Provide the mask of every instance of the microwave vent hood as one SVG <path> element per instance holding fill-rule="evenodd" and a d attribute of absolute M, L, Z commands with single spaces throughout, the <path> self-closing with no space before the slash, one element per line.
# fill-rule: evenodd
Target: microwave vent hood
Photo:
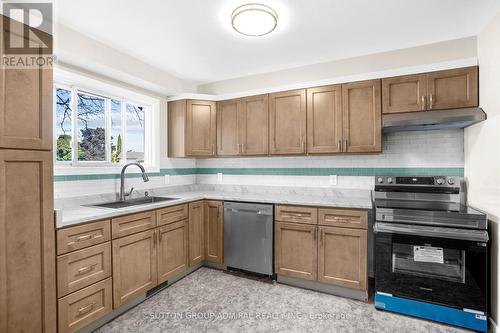
<path fill-rule="evenodd" d="M 441 110 L 414 112 L 383 114 L 382 119 L 383 132 L 409 131 L 430 130 L 458 128 L 464 128 L 485 120 L 487 117 L 482 108 L 474 107 L 476 108 L 469 108 Z"/>

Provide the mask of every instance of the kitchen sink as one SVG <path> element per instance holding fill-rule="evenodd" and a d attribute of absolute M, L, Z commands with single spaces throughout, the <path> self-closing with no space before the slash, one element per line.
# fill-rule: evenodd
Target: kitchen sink
<path fill-rule="evenodd" d="M 110 208 L 117 209 L 127 207 L 139 205 L 149 204 L 168 201 L 176 200 L 179 198 L 162 197 L 158 197 L 153 196 L 149 197 L 145 197 L 127 200 L 125 201 L 119 201 L 90 205 L 96 207 Z"/>

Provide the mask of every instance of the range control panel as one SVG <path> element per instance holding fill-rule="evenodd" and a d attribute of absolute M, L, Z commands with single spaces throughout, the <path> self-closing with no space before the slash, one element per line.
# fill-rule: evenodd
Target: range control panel
<path fill-rule="evenodd" d="M 429 176 L 415 177 L 407 176 L 403 177 L 395 176 L 375 176 L 375 185 L 398 185 L 413 186 L 411 185 L 420 186 L 436 186 L 440 187 L 451 186 L 457 186 L 461 181 L 459 177 L 447 176 Z"/>

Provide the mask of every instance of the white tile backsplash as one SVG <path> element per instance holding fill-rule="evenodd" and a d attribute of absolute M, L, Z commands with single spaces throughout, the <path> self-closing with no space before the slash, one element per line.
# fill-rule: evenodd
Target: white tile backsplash
<path fill-rule="evenodd" d="M 379 154 L 327 156 L 234 158 L 200 159 L 201 160 L 163 158 L 161 162 L 161 168 L 296 168 L 354 168 L 439 167 L 464 167 L 464 133 L 462 129 L 413 132 L 400 132 L 383 134 L 383 153 Z M 329 185 L 329 176 L 283 176 L 243 175 L 223 175 L 221 182 L 217 180 L 217 175 L 213 175 L 182 175 L 170 176 L 170 184 L 166 186 L 164 177 L 151 177 L 149 183 L 144 183 L 141 178 L 127 178 L 126 183 L 128 189 L 133 186 L 137 189 L 159 188 L 169 186 L 197 184 L 262 185 L 333 188 L 344 189 L 371 189 L 373 185 L 373 176 L 339 176 L 337 185 Z M 119 191 L 119 179 L 114 179 L 104 180 L 68 181 L 55 182 L 55 198 L 61 198 L 115 192 Z"/>

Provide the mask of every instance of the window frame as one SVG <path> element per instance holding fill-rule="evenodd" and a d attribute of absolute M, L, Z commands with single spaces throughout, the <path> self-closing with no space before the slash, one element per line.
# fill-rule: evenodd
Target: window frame
<path fill-rule="evenodd" d="M 100 80 L 69 72 L 60 70 L 55 72 L 53 91 L 54 100 L 53 104 L 54 152 L 53 156 L 55 175 L 71 174 L 116 173 L 126 164 L 126 149 L 122 150 L 121 162 L 117 163 L 111 163 L 111 101 L 116 100 L 121 102 L 121 136 L 126 146 L 126 104 L 143 107 L 145 112 L 144 127 L 144 163 L 141 163 L 148 172 L 159 172 L 160 153 L 159 140 L 160 135 L 159 128 L 160 99 L 156 98 Z M 105 161 L 79 161 L 77 157 L 78 137 L 78 122 L 76 118 L 78 93 L 105 99 L 105 123 L 106 139 L 105 146 L 106 156 Z M 57 161 L 56 112 L 56 94 L 58 88 L 67 90 L 71 92 L 71 106 L 72 110 L 71 121 L 72 135 L 71 133 L 72 161 Z"/>

